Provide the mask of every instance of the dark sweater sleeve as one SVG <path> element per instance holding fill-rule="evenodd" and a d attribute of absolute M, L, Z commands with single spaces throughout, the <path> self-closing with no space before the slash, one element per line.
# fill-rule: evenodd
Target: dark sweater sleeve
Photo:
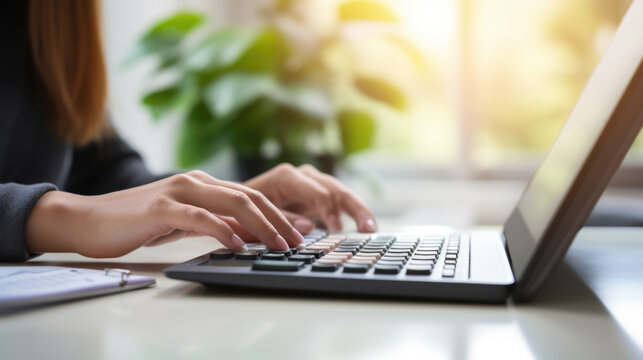
<path fill-rule="evenodd" d="M 0 262 L 14 261 L 14 262 L 27 260 L 31 255 L 26 251 L 25 236 L 25 232 L 27 220 L 33 207 L 43 194 L 57 188 L 53 184 L 45 183 L 26 185 L 11 183 L 0 184 Z"/>
<path fill-rule="evenodd" d="M 166 177 L 173 174 L 153 174 L 148 170 L 139 154 L 117 135 L 113 135 L 109 138 L 74 149 L 72 168 L 64 190 L 70 192 L 83 195 L 96 195 L 143 185 Z"/>

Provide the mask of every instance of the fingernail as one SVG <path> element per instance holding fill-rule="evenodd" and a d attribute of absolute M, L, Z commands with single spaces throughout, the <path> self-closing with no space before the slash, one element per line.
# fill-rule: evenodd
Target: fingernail
<path fill-rule="evenodd" d="M 309 220 L 304 218 L 298 218 L 293 222 L 293 226 L 298 230 L 300 234 L 310 232 L 312 229 L 313 225 L 312 221 Z"/>
<path fill-rule="evenodd" d="M 376 226 L 374 221 L 372 218 L 368 218 L 365 222 L 365 230 L 368 232 L 375 232 L 376 230 Z"/>
<path fill-rule="evenodd" d="M 285 240 L 281 235 L 277 234 L 276 239 L 275 237 L 277 245 L 281 244 L 282 250 L 287 250 L 289 249 L 288 245 Z"/>
<path fill-rule="evenodd" d="M 295 239 L 296 240 L 298 244 L 302 244 L 304 241 L 304 239 L 302 235 L 297 229 L 293 228 L 292 229 L 292 233 L 293 239 Z"/>
<path fill-rule="evenodd" d="M 231 238 L 232 243 L 238 248 L 240 248 L 245 251 L 249 250 L 248 249 L 247 245 L 245 243 L 237 234 L 233 234 Z"/>

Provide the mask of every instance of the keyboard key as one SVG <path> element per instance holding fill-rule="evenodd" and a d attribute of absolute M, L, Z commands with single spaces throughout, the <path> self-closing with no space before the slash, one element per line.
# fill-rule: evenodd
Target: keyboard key
<path fill-rule="evenodd" d="M 255 260 L 259 259 L 260 255 L 259 253 L 255 252 L 237 252 L 235 255 L 235 259 L 240 260 Z"/>
<path fill-rule="evenodd" d="M 304 262 L 286 261 L 261 260 L 260 260 L 257 260 L 252 265 L 252 270 L 273 271 L 298 271 L 304 266 Z"/>
<path fill-rule="evenodd" d="M 393 261 L 385 260 L 381 260 L 376 264 L 379 265 L 396 266 L 400 267 L 404 266 L 405 262 L 401 261 Z"/>
<path fill-rule="evenodd" d="M 373 264 L 377 262 L 378 260 L 374 257 L 356 256 L 355 256 L 349 260 L 352 262 L 357 261 L 362 261 L 362 263 L 366 263 Z"/>
<path fill-rule="evenodd" d="M 382 255 L 387 251 L 385 250 L 367 249 L 365 248 L 360 250 L 360 253 L 370 253 Z"/>
<path fill-rule="evenodd" d="M 387 245 L 383 244 L 367 244 L 362 248 L 367 249 L 386 249 L 387 247 Z"/>
<path fill-rule="evenodd" d="M 408 265 L 406 269 L 406 274 L 409 275 L 429 275 L 432 273 L 433 267 L 434 266 L 426 265 Z"/>
<path fill-rule="evenodd" d="M 374 268 L 376 274 L 396 274 L 400 272 L 401 267 L 397 266 L 386 265 L 382 265 L 378 264 L 376 264 Z"/>
<path fill-rule="evenodd" d="M 330 245 L 320 245 L 316 243 L 312 245 L 310 245 L 305 249 L 310 250 L 321 250 L 326 252 L 327 253 L 333 250 L 334 248 L 334 246 Z"/>
<path fill-rule="evenodd" d="M 354 255 L 355 254 L 358 252 L 358 249 L 354 248 L 342 248 L 340 247 L 333 250 L 333 252 L 338 253 L 350 253 Z"/>
<path fill-rule="evenodd" d="M 441 249 L 441 247 L 437 246 L 429 246 L 419 245 L 417 249 L 419 250 L 428 251 L 440 251 Z"/>
<path fill-rule="evenodd" d="M 367 244 L 378 245 L 388 245 L 393 243 L 393 241 L 389 240 L 372 240 Z"/>
<path fill-rule="evenodd" d="M 324 251 L 320 250 L 303 250 L 298 253 L 301 255 L 311 255 L 318 259 L 319 258 L 320 258 L 326 254 Z"/>
<path fill-rule="evenodd" d="M 292 255 L 292 252 L 289 250 L 285 251 L 270 251 L 269 254 L 282 254 L 288 257 Z"/>
<path fill-rule="evenodd" d="M 414 252 L 416 253 L 412 256 L 432 256 L 437 258 L 439 254 L 434 252 L 423 252 L 417 251 L 419 252 Z"/>
<path fill-rule="evenodd" d="M 339 267 L 339 265 L 337 264 L 327 264 L 316 262 L 312 264 L 312 271 L 323 272 L 332 272 L 336 271 Z"/>
<path fill-rule="evenodd" d="M 210 259 L 216 260 L 223 259 L 230 259 L 234 257 L 234 251 L 229 249 L 217 249 L 209 254 Z"/>
<path fill-rule="evenodd" d="M 381 235 L 377 237 L 376 236 L 375 241 L 392 241 L 396 240 L 396 237 L 392 235 Z"/>
<path fill-rule="evenodd" d="M 408 258 L 408 256 L 402 256 L 388 255 L 388 254 L 382 257 L 382 260 L 391 261 L 401 261 L 406 262 L 406 261 Z"/>
<path fill-rule="evenodd" d="M 443 269 L 442 276 L 445 277 L 454 277 L 455 275 L 455 270 L 453 269 L 445 269 L 444 271 Z"/>
<path fill-rule="evenodd" d="M 349 260 L 344 264 L 362 264 L 370 266 L 374 264 L 375 262 L 375 260 L 369 259 L 354 259 L 354 258 Z"/>
<path fill-rule="evenodd" d="M 389 250 L 389 251 L 394 250 L 403 250 L 412 251 L 416 248 L 413 246 L 405 246 L 393 245 Z"/>
<path fill-rule="evenodd" d="M 350 239 L 343 242 L 341 243 L 344 244 L 357 245 L 361 245 L 365 243 L 365 241 L 354 240 L 350 240 Z"/>
<path fill-rule="evenodd" d="M 349 273 L 365 273 L 369 270 L 370 266 L 366 264 L 348 264 L 348 263 L 344 265 L 343 270 L 344 272 Z"/>
<path fill-rule="evenodd" d="M 287 257 L 283 254 L 267 253 L 269 254 L 263 254 L 261 258 L 264 260 L 280 260 L 282 261 L 287 259 Z"/>
<path fill-rule="evenodd" d="M 454 264 L 454 266 L 457 262 L 457 260 L 451 259 L 447 259 L 446 261 L 445 259 L 445 264 Z"/>
<path fill-rule="evenodd" d="M 301 261 L 305 263 L 306 264 L 311 264 L 314 260 L 315 259 L 314 256 L 310 255 L 293 255 L 288 258 L 288 261 Z"/>
<path fill-rule="evenodd" d="M 456 267 L 456 265 L 454 264 L 445 264 L 443 268 L 446 269 L 455 269 Z"/>
<path fill-rule="evenodd" d="M 410 240 L 396 240 L 398 241 L 394 242 L 394 245 L 401 246 L 414 246 L 419 242 L 415 240 L 408 241 Z"/>
<path fill-rule="evenodd" d="M 455 260 L 457 259 L 457 255 L 453 254 L 448 254 L 444 257 L 448 260 Z"/>
<path fill-rule="evenodd" d="M 376 253 L 370 253 L 360 252 L 356 254 L 356 256 L 369 257 L 371 257 L 379 260 L 379 259 L 383 257 L 380 254 Z"/>
<path fill-rule="evenodd" d="M 393 249 L 389 249 L 387 253 L 388 254 L 403 254 L 407 255 L 412 253 L 412 250 L 408 249 L 409 250 Z"/>
<path fill-rule="evenodd" d="M 346 259 L 331 258 L 323 257 L 315 261 L 318 263 L 329 264 L 334 264 L 341 265 L 345 260 Z"/>
<path fill-rule="evenodd" d="M 261 251 L 262 253 L 266 253 L 269 251 L 267 247 L 263 244 L 259 243 L 250 243 L 245 245 L 249 246 L 248 247 L 248 250 L 251 251 Z"/>
<path fill-rule="evenodd" d="M 350 253 L 344 253 L 332 252 L 327 255 L 323 258 L 338 258 L 346 260 L 354 256 Z"/>
<path fill-rule="evenodd" d="M 415 255 L 410 259 L 415 260 L 427 260 L 431 261 L 432 260 L 434 261 L 438 258 L 434 255 Z"/>
<path fill-rule="evenodd" d="M 412 260 L 409 262 L 409 266 L 433 266 L 435 263 L 435 261 L 420 261 Z"/>

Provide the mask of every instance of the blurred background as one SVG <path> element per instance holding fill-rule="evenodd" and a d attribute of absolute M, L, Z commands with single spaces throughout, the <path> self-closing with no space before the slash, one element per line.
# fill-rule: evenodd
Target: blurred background
<path fill-rule="evenodd" d="M 334 173 L 360 190 L 382 215 L 402 214 L 405 222 L 444 222 L 456 226 L 500 224 L 557 135 L 631 1 L 627 0 L 523 0 L 432 0 L 366 1 L 312 0 L 145 0 L 138 1 L 112 0 L 103 2 L 104 31 L 110 79 L 110 107 L 116 128 L 144 157 L 154 171 L 201 168 L 218 177 L 240 180 L 281 161 L 312 163 Z M 643 181 L 643 143 L 639 140 L 610 187 L 612 196 L 622 202 L 642 198 L 639 188 Z M 409 209 L 409 203 L 427 202 L 425 207 Z"/>

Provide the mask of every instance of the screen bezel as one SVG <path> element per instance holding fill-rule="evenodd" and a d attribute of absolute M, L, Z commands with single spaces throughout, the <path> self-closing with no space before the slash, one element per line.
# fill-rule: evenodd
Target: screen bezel
<path fill-rule="evenodd" d="M 584 161 L 570 188 L 553 214 L 541 237 L 537 239 L 532 235 L 517 205 L 505 224 L 504 233 L 516 282 L 513 293 L 513 298 L 518 301 L 525 301 L 532 297 L 556 264 L 562 259 L 577 233 L 583 225 L 639 133 L 643 122 L 643 55 L 639 54 L 638 65 L 611 115 L 589 154 Z M 615 39 L 621 30 L 626 33 L 621 36 L 631 39 L 641 38 L 641 25 L 636 23 L 637 17 L 643 17 L 643 1 L 636 0 L 624 18 Z M 631 11 L 639 11 L 635 14 L 629 14 Z"/>

